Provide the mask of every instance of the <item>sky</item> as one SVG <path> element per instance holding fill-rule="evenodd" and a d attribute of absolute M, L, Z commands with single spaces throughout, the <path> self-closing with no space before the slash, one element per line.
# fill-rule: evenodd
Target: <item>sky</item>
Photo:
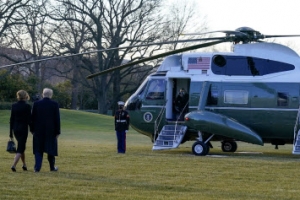
<path fill-rule="evenodd" d="M 225 30 L 233 30 L 245 26 L 250 27 L 260 32 L 265 35 L 279 35 L 300 34 L 300 0 L 196 0 L 198 10 L 202 17 L 206 17 L 207 24 L 210 31 Z M 295 38 L 276 39 L 276 42 L 287 44 L 299 54 L 300 54 L 300 37 Z"/>

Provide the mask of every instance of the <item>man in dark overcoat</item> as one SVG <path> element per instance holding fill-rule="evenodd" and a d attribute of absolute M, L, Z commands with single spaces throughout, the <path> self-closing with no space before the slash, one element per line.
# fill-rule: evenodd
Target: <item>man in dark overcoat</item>
<path fill-rule="evenodd" d="M 35 164 L 34 168 L 35 172 L 39 172 L 41 168 L 42 164 L 43 157 L 43 153 L 48 153 L 48 159 L 50 167 L 50 171 L 56 171 L 59 169 L 55 165 L 55 156 L 58 156 L 58 150 L 57 139 L 60 134 L 60 116 L 58 103 L 52 100 L 53 91 L 46 87 L 43 91 L 43 99 L 38 101 L 34 102 L 32 110 L 32 129 L 31 131 L 33 135 L 33 152 L 35 156 Z"/>

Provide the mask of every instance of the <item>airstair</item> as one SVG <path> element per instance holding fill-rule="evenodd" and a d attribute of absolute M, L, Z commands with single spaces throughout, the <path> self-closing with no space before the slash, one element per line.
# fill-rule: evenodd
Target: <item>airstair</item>
<path fill-rule="evenodd" d="M 171 125 L 164 125 L 164 126 L 161 130 L 157 138 L 154 143 L 152 150 L 160 150 L 177 148 L 180 145 L 185 134 L 187 129 L 187 126 L 175 124 Z"/>
<path fill-rule="evenodd" d="M 299 116 L 300 118 L 299 114 L 300 116 L 300 107 L 299 107 L 297 116 L 295 125 L 294 130 L 294 137 L 293 148 L 293 152 L 291 153 L 296 154 L 300 154 L 300 124 L 299 119 L 300 121 Z"/>

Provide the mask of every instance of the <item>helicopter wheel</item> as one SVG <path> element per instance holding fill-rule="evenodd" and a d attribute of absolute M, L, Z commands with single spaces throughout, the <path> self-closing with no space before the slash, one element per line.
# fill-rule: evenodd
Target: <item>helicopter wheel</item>
<path fill-rule="evenodd" d="M 209 152 L 209 146 L 203 142 L 202 141 L 198 141 L 194 143 L 192 147 L 192 151 L 194 155 L 199 156 L 204 156 L 208 154 Z"/>
<path fill-rule="evenodd" d="M 234 141 L 223 141 L 222 143 L 222 147 L 221 147 L 223 152 L 235 152 L 237 149 L 237 143 Z"/>

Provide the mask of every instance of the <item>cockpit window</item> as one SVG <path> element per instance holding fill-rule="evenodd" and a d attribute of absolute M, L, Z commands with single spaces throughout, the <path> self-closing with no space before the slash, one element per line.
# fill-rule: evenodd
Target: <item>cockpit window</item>
<path fill-rule="evenodd" d="M 165 80 L 159 79 L 154 79 L 149 82 L 148 92 L 147 90 L 147 92 L 146 99 L 153 100 L 165 99 L 164 98 L 165 84 Z"/>

